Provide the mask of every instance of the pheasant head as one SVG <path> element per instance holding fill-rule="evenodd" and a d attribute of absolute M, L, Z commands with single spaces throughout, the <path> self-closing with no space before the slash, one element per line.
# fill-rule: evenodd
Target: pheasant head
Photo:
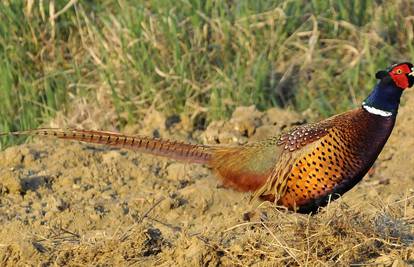
<path fill-rule="evenodd" d="M 394 83 L 394 85 L 403 90 L 412 86 L 413 86 L 414 82 L 414 69 L 413 64 L 412 64 L 408 62 L 393 65 L 387 70 L 378 71 L 376 74 L 376 78 L 381 80 L 381 82 L 386 83 Z"/>
<path fill-rule="evenodd" d="M 381 70 L 376 73 L 376 78 L 380 80 L 371 93 L 363 103 L 363 107 L 370 112 L 383 116 L 389 116 L 397 114 L 401 96 L 404 90 L 414 85 L 414 68 L 412 63 L 406 62 L 393 65 L 386 70 Z"/>

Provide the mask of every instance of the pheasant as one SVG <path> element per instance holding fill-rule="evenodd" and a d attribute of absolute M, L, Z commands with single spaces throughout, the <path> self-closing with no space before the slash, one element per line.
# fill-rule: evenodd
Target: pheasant
<path fill-rule="evenodd" d="M 296 212 L 305 213 L 317 212 L 319 207 L 325 206 L 328 202 L 337 198 L 349 190 L 360 181 L 374 163 L 391 133 L 395 123 L 401 96 L 404 90 L 414 85 L 414 68 L 411 63 L 403 62 L 376 73 L 376 77 L 379 81 L 360 107 L 316 123 L 302 125 L 269 139 L 239 146 L 199 145 L 141 136 L 131 136 L 110 132 L 74 129 L 44 128 L 19 132 L 1 133 L 0 135 L 29 135 L 48 136 L 90 143 L 104 144 L 108 146 L 133 149 L 137 151 L 193 163 L 206 164 L 218 174 L 225 186 L 244 192 L 254 192 L 253 197 L 274 202 Z"/>

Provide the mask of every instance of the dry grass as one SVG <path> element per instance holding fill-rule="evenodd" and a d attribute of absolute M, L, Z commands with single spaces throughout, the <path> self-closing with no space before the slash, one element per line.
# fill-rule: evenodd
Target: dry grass
<path fill-rule="evenodd" d="M 3 1 L 0 5 L 0 77 L 2 81 L 0 85 L 0 126 L 3 131 L 32 128 L 59 114 L 67 120 L 60 124 L 81 123 L 88 120 L 95 122 L 95 128 L 119 128 L 139 122 L 147 109 L 156 109 L 169 113 L 201 114 L 209 120 L 226 117 L 238 106 L 254 104 L 261 109 L 276 105 L 291 106 L 300 111 L 309 110 L 313 116 L 327 116 L 356 105 L 364 98 L 374 82 L 373 73 L 397 60 L 413 58 L 413 7 L 408 0 L 379 1 L 321 1 L 211 1 L 102 1 L 98 4 L 93 2 L 52 0 L 19 2 Z M 106 110 L 105 115 L 94 110 Z M 79 102 L 85 107 L 79 111 Z"/>
<path fill-rule="evenodd" d="M 402 266 L 414 263 L 413 252 L 414 235 L 411 226 L 414 218 L 403 213 L 408 205 L 412 207 L 414 196 L 397 202 L 388 204 L 380 209 L 374 208 L 369 211 L 356 206 L 334 205 L 314 216 L 298 215 L 276 209 L 269 203 L 263 205 L 249 216 L 245 216 L 245 222 L 235 225 L 224 231 L 216 233 L 204 233 L 190 234 L 178 228 L 174 229 L 175 237 L 166 236 L 153 225 L 161 222 L 150 216 L 130 226 L 127 230 L 117 231 L 111 236 L 105 235 L 105 231 L 90 232 L 86 235 L 80 235 L 58 226 L 49 229 L 48 233 L 43 236 L 32 236 L 32 244 L 41 255 L 43 264 L 67 265 L 102 264 L 148 266 L 155 264 L 183 264 L 187 266 L 214 266 L 218 265 L 231 266 L 379 266 Z M 0 259 L 3 264 L 20 262 L 18 258 L 19 248 L 8 247 Z M 189 255 L 193 251 L 193 256 Z"/>
<path fill-rule="evenodd" d="M 217 249 L 222 250 L 229 263 L 239 265 L 261 264 L 270 263 L 282 266 L 292 265 L 307 266 L 322 265 L 326 266 L 341 265 L 370 265 L 371 263 L 389 265 L 395 261 L 402 260 L 413 263 L 412 248 L 414 237 L 411 227 L 413 217 L 404 216 L 404 207 L 412 204 L 412 199 L 406 199 L 396 203 L 392 203 L 380 209 L 371 209 L 369 213 L 364 209 L 343 204 L 328 208 L 318 215 L 300 216 L 287 214 L 270 207 L 266 208 L 267 212 L 261 213 L 260 220 L 242 224 L 231 228 L 219 242 Z"/>

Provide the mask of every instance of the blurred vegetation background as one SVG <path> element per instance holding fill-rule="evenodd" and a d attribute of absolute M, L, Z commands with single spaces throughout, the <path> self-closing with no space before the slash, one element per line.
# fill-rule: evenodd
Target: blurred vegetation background
<path fill-rule="evenodd" d="M 256 105 L 260 110 L 275 106 L 309 112 L 318 117 L 325 117 L 359 105 L 375 82 L 374 72 L 397 61 L 414 59 L 414 6 L 410 0 L 288 0 L 264 1 L 252 0 L 228 1 L 206 0 L 117 0 L 85 1 L 67 0 L 21 1 L 3 0 L 0 4 L 0 132 L 34 128 L 60 116 L 66 124 L 123 130 L 126 125 L 137 124 L 149 110 L 156 109 L 166 113 L 204 114 L 207 121 L 228 117 L 234 108 L 241 105 Z M 17 139 L 3 139 L 2 147 L 21 141 Z M 89 119 L 90 124 L 81 124 Z"/>

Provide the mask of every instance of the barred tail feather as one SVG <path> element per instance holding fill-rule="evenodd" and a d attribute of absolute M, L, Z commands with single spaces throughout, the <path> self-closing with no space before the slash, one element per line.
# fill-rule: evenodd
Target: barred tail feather
<path fill-rule="evenodd" d="M 74 129 L 46 128 L 32 130 L 6 133 L 0 133 L 0 136 L 13 135 L 26 135 L 50 137 L 78 141 L 88 143 L 93 143 L 106 145 L 111 147 L 115 147 L 131 149 L 141 152 L 170 158 L 182 161 L 203 164 L 209 164 L 213 155 L 214 147 L 210 146 L 192 144 L 162 139 L 153 138 L 142 136 L 130 136 L 118 133 L 101 131 Z"/>

